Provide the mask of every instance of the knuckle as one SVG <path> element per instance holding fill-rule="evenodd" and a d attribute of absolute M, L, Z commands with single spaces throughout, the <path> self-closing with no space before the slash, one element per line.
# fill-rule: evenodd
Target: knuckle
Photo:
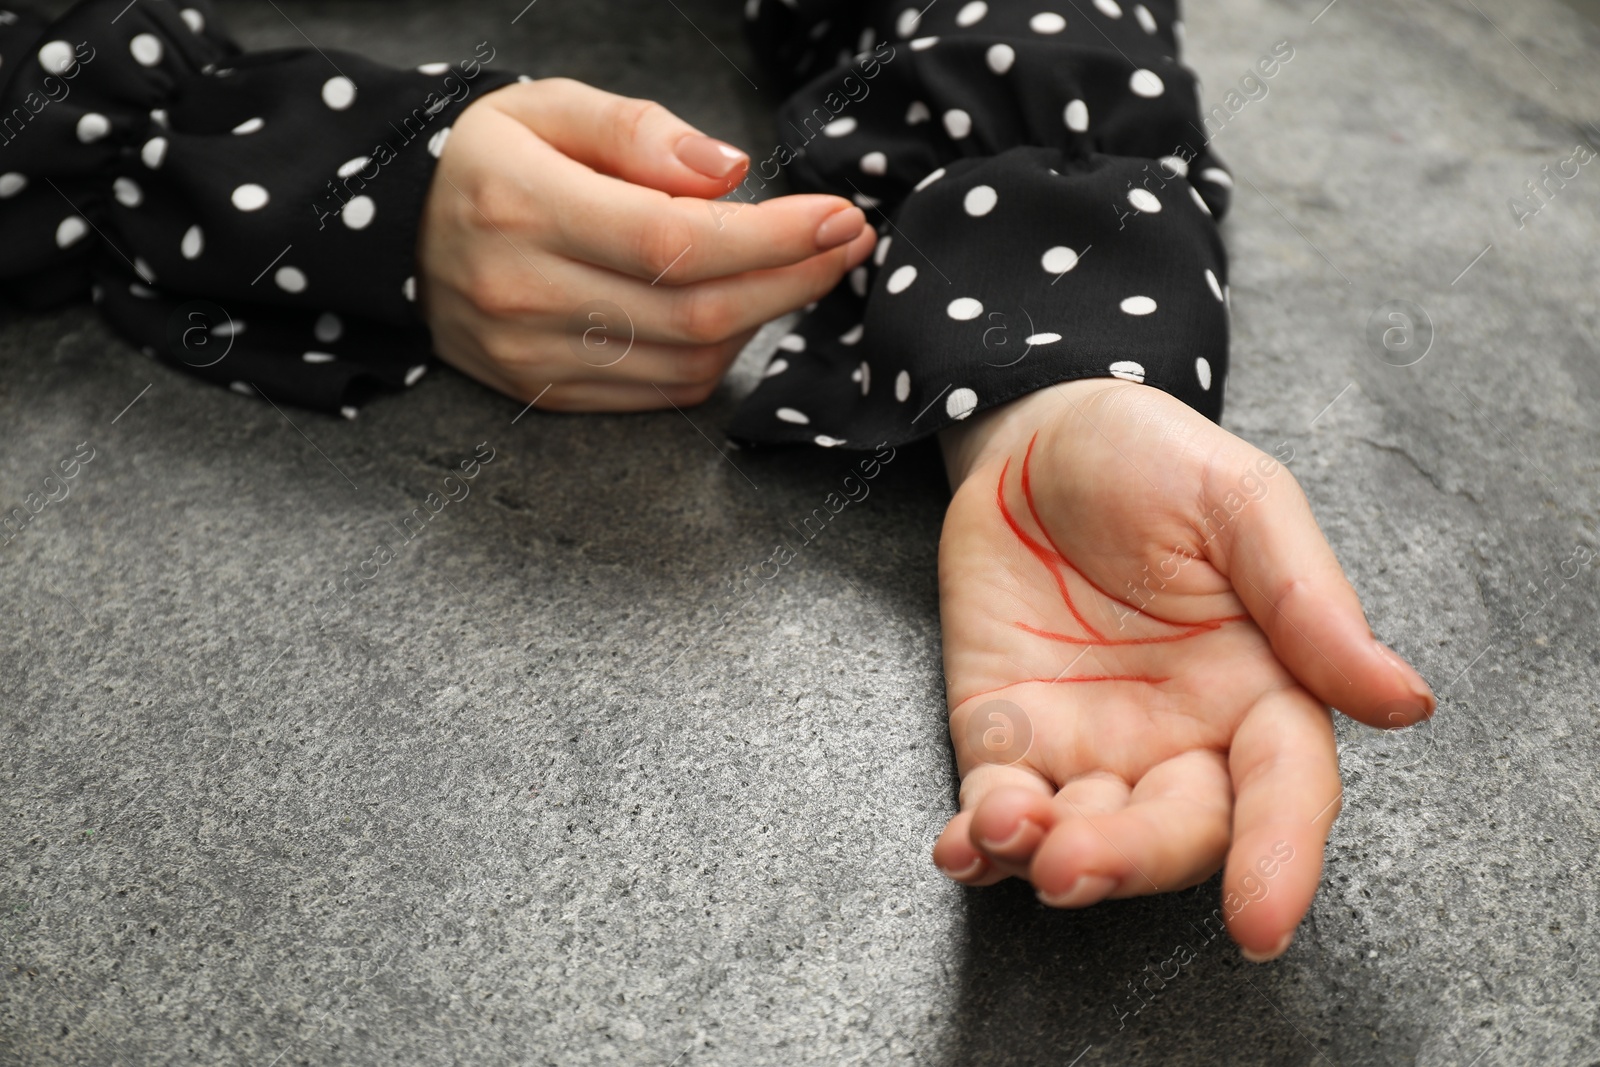
<path fill-rule="evenodd" d="M 641 227 L 635 238 L 635 259 L 642 272 L 656 279 L 680 260 L 691 245 L 693 237 L 689 223 L 671 214 L 662 214 Z"/>
<path fill-rule="evenodd" d="M 689 343 L 697 345 L 717 345 L 729 338 L 735 331 L 737 313 L 732 301 L 725 293 L 714 289 L 700 288 L 684 292 L 675 303 L 676 332 Z"/>
<path fill-rule="evenodd" d="M 525 285 L 510 272 L 489 270 L 479 267 L 470 273 L 468 287 L 468 299 L 475 310 L 489 318 L 511 318 L 534 311 L 530 298 L 531 287 Z"/>
<path fill-rule="evenodd" d="M 666 108 L 657 102 L 645 99 L 618 97 L 616 104 L 615 126 L 628 144 L 636 143 L 644 136 L 644 132 L 653 120 L 667 113 Z"/>

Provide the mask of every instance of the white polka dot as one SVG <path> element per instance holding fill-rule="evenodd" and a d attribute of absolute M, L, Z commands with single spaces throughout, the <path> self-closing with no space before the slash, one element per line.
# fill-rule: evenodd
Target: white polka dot
<path fill-rule="evenodd" d="M 864 325 L 859 324 L 839 337 L 840 343 L 847 346 L 853 346 L 859 342 L 864 334 Z"/>
<path fill-rule="evenodd" d="M 810 424 L 809 417 L 795 409 L 787 407 L 780 407 L 776 412 L 776 417 L 782 421 L 793 424 L 802 425 Z"/>
<path fill-rule="evenodd" d="M 910 42 L 910 46 L 913 51 L 925 51 L 931 48 L 937 43 L 939 38 L 936 36 L 927 36 L 914 39 Z"/>
<path fill-rule="evenodd" d="M 274 281 L 280 289 L 290 293 L 301 293 L 307 288 L 307 278 L 301 270 L 292 266 L 285 266 L 280 268 L 275 272 Z"/>
<path fill-rule="evenodd" d="M 852 196 L 853 202 L 864 210 L 871 210 L 878 207 L 881 202 L 878 198 L 872 197 L 862 193 L 857 193 Z"/>
<path fill-rule="evenodd" d="M 363 195 L 355 197 L 346 203 L 340 214 L 341 221 L 349 228 L 353 230 L 360 230 L 366 228 L 371 222 L 375 215 L 375 203 L 371 198 Z"/>
<path fill-rule="evenodd" d="M 908 372 L 903 370 L 896 375 L 894 391 L 896 400 L 903 403 L 909 398 L 911 387 L 911 380 Z"/>
<path fill-rule="evenodd" d="M 405 375 L 404 382 L 406 386 L 413 386 L 426 372 L 428 368 L 425 364 L 420 364 L 410 368 Z"/>
<path fill-rule="evenodd" d="M 945 112 L 943 116 L 943 124 L 946 131 L 951 138 L 957 140 L 963 139 L 970 134 L 972 127 L 972 121 L 970 115 L 962 109 L 952 109 Z"/>
<path fill-rule="evenodd" d="M 1129 85 L 1132 92 L 1141 97 L 1148 98 L 1160 97 L 1164 91 L 1164 84 L 1161 78 L 1152 71 L 1145 69 L 1140 69 L 1131 76 Z"/>
<path fill-rule="evenodd" d="M 319 364 L 332 362 L 336 359 L 332 354 L 315 351 L 307 351 L 302 354 L 302 358 L 303 362 L 311 364 Z"/>
<path fill-rule="evenodd" d="M 872 175 L 882 175 L 886 173 L 887 167 L 887 158 L 884 152 L 874 151 L 863 156 L 860 161 L 860 169 L 865 173 Z"/>
<path fill-rule="evenodd" d="M 1148 34 L 1155 34 L 1158 28 L 1157 23 L 1152 13 L 1142 4 L 1135 6 L 1135 15 L 1142 29 Z"/>
<path fill-rule="evenodd" d="M 915 281 L 918 273 L 916 267 L 908 264 L 897 268 L 888 279 L 886 287 L 889 294 L 897 294 L 903 292 Z"/>
<path fill-rule="evenodd" d="M 140 154 L 142 162 L 150 169 L 158 169 L 164 161 L 168 144 L 165 138 L 157 137 L 149 140 L 142 146 Z"/>
<path fill-rule="evenodd" d="M 978 402 L 977 394 L 971 389 L 963 387 L 952 390 L 946 398 L 946 411 L 949 416 L 957 420 L 963 420 L 970 416 L 976 409 Z"/>
<path fill-rule="evenodd" d="M 368 166 L 371 161 L 369 156 L 354 157 L 340 166 L 337 170 L 337 175 L 341 178 L 350 178 Z"/>
<path fill-rule="evenodd" d="M 204 247 L 204 239 L 202 229 L 197 225 L 192 225 L 184 234 L 180 243 L 180 250 L 183 257 L 188 260 L 195 260 L 202 254 Z"/>
<path fill-rule="evenodd" d="M 926 188 L 944 176 L 946 172 L 945 168 L 941 167 L 928 174 L 916 184 L 913 191 L 920 191 Z"/>
<path fill-rule="evenodd" d="M 350 79 L 341 75 L 328 79 L 322 86 L 321 95 L 325 105 L 334 110 L 344 110 L 350 107 L 356 96 L 356 87 Z"/>
<path fill-rule="evenodd" d="M 1073 270 L 1078 263 L 1080 256 L 1072 249 L 1065 246 L 1056 246 L 1046 251 L 1042 258 L 1042 267 L 1049 273 L 1058 275 Z"/>
<path fill-rule="evenodd" d="M 264 126 L 264 120 L 260 117 L 252 117 L 239 124 L 233 128 L 232 133 L 236 135 L 248 135 L 260 131 Z"/>
<path fill-rule="evenodd" d="M 191 31 L 197 34 L 202 33 L 205 27 L 205 19 L 201 12 L 193 8 L 186 8 L 181 11 L 180 15 Z"/>
<path fill-rule="evenodd" d="M 151 122 L 162 129 L 170 129 L 170 122 L 168 112 L 164 109 L 157 108 L 150 111 L 149 115 Z"/>
<path fill-rule="evenodd" d="M 409 302 L 415 302 L 416 298 L 416 281 L 414 276 L 406 278 L 403 283 L 402 290 L 405 300 Z"/>
<path fill-rule="evenodd" d="M 269 202 L 269 195 L 266 189 L 258 184 L 248 183 L 236 188 L 231 195 L 232 203 L 238 210 L 248 212 L 259 210 Z"/>
<path fill-rule="evenodd" d="M 1089 113 L 1086 103 L 1081 100 L 1074 100 L 1065 107 L 1063 116 L 1065 124 L 1072 131 L 1081 133 L 1087 131 L 1089 124 Z"/>
<path fill-rule="evenodd" d="M 973 0 L 962 7 L 957 14 L 956 19 L 957 26 L 970 27 L 983 19 L 988 12 L 988 4 L 979 0 Z"/>
<path fill-rule="evenodd" d="M 1206 269 L 1204 273 L 1208 284 L 1213 293 L 1216 300 L 1220 302 L 1223 301 L 1223 294 L 1221 286 L 1216 276 L 1212 270 Z"/>
<path fill-rule="evenodd" d="M 868 289 L 869 274 L 865 266 L 859 266 L 850 271 L 849 280 L 852 291 L 859 297 L 865 297 Z"/>
<path fill-rule="evenodd" d="M 1140 212 L 1153 214 L 1161 212 L 1162 206 L 1158 198 L 1144 188 L 1136 188 L 1129 191 L 1127 198 L 1131 205 Z"/>
<path fill-rule="evenodd" d="M 773 360 L 768 366 L 763 374 L 763 378 L 769 378 L 782 373 L 788 369 L 790 365 L 786 359 L 780 357 Z"/>
<path fill-rule="evenodd" d="M 1223 288 L 1225 305 L 1231 308 L 1231 290 L 1228 285 L 1224 284 Z"/>
<path fill-rule="evenodd" d="M 911 37 L 916 31 L 920 25 L 921 19 L 921 12 L 916 8 L 908 8 L 899 15 L 896 22 L 896 30 L 899 36 L 903 38 Z"/>
<path fill-rule="evenodd" d="M 63 219 L 57 226 L 55 237 L 58 247 L 65 249 L 82 239 L 88 232 L 88 226 L 86 220 L 79 216 L 74 215 Z"/>
<path fill-rule="evenodd" d="M 1061 340 L 1062 335 L 1051 332 L 1041 332 L 1030 336 L 1026 338 L 1026 343 L 1030 345 L 1042 345 L 1055 343 Z"/>
<path fill-rule="evenodd" d="M 133 263 L 135 272 L 144 282 L 153 284 L 155 281 L 155 276 L 153 271 L 148 262 L 141 257 L 135 256 Z"/>
<path fill-rule="evenodd" d="M 778 343 L 777 347 L 782 350 L 793 353 L 805 352 L 807 346 L 805 338 L 797 333 L 791 333 L 784 336 Z"/>
<path fill-rule="evenodd" d="M 950 318 L 959 321 L 970 321 L 983 313 L 983 304 L 976 299 L 968 297 L 961 297 L 951 302 L 947 307 L 947 313 Z"/>
<path fill-rule="evenodd" d="M 865 361 L 862 361 L 852 376 L 852 379 L 860 383 L 862 396 L 869 395 L 871 380 L 871 372 L 869 364 Z"/>
<path fill-rule="evenodd" d="M 440 158 L 453 127 L 446 127 L 433 134 L 428 143 L 428 151 L 435 159 Z"/>
<path fill-rule="evenodd" d="M 1142 365 L 1136 362 L 1128 361 L 1119 361 L 1111 364 L 1108 369 L 1111 375 L 1118 378 L 1138 383 L 1142 383 L 1145 379 L 1145 371 Z"/>
<path fill-rule="evenodd" d="M 1197 378 L 1203 390 L 1209 391 L 1212 381 L 1212 371 L 1208 360 L 1202 356 L 1195 360 L 1195 366 Z"/>
<path fill-rule="evenodd" d="M 1204 179 L 1227 188 L 1232 188 L 1234 184 L 1230 174 L 1221 168 L 1211 167 L 1202 171 L 1201 177 Z"/>
<path fill-rule="evenodd" d="M 1009 45 L 1001 43 L 991 46 L 986 53 L 986 60 L 989 67 L 995 74 L 1002 75 L 1010 70 L 1015 60 L 1015 50 Z"/>
<path fill-rule="evenodd" d="M 213 325 L 208 332 L 213 336 L 220 338 L 231 338 L 246 332 L 246 323 L 238 320 L 231 320 Z"/>
<path fill-rule="evenodd" d="M 862 31 L 858 39 L 857 46 L 857 52 L 863 54 L 868 53 L 872 50 L 876 40 L 876 36 L 874 31 L 870 26 Z"/>
<path fill-rule="evenodd" d="M 81 116 L 76 125 L 76 137 L 82 143 L 87 144 L 95 142 L 106 136 L 110 131 L 110 123 L 105 115 L 95 112 L 90 112 Z"/>
<path fill-rule="evenodd" d="M 26 176 L 17 172 L 8 172 L 0 175 L 0 199 L 13 197 L 25 189 L 28 183 Z"/>
<path fill-rule="evenodd" d="M 846 443 L 844 439 L 840 439 L 825 435 L 816 435 L 813 440 L 816 444 L 823 447 L 832 447 Z"/>
<path fill-rule="evenodd" d="M 126 177 L 119 177 L 114 181 L 113 190 L 114 196 L 118 203 L 127 208 L 137 208 L 142 201 L 142 190 L 133 180 Z"/>
<path fill-rule="evenodd" d="M 143 66 L 150 67 L 157 65 L 162 59 L 164 51 L 160 38 L 148 33 L 140 33 L 132 38 L 129 45 L 130 52 L 135 60 Z"/>
<path fill-rule="evenodd" d="M 963 206 L 967 214 L 974 217 L 986 216 L 996 206 L 998 198 L 996 191 L 989 185 L 980 185 L 969 190 L 964 199 Z"/>
<path fill-rule="evenodd" d="M 64 40 L 56 40 L 48 43 L 41 47 L 37 54 L 40 64 L 47 72 L 58 75 L 67 72 L 76 64 L 76 58 L 72 46 Z"/>
<path fill-rule="evenodd" d="M 890 250 L 893 240 L 892 236 L 885 235 L 880 238 L 874 250 L 873 256 L 875 265 L 882 266 L 886 260 Z"/>
<path fill-rule="evenodd" d="M 313 332 L 318 341 L 325 344 L 331 344 L 337 342 L 343 334 L 343 323 L 339 316 L 331 312 L 326 312 L 319 316 L 314 325 Z"/>
<path fill-rule="evenodd" d="M 431 62 L 419 66 L 417 70 L 421 73 L 428 75 L 441 75 L 447 73 L 451 68 L 450 64 L 446 62 Z"/>
<path fill-rule="evenodd" d="M 250 384 L 242 381 L 232 381 L 229 386 L 231 390 L 242 395 L 249 396 L 255 395 L 255 390 Z"/>
<path fill-rule="evenodd" d="M 827 136 L 833 138 L 843 137 L 855 131 L 858 125 L 857 120 L 849 116 L 832 121 L 823 127 L 823 133 Z"/>
<path fill-rule="evenodd" d="M 340 407 L 340 413 L 345 419 L 353 421 L 357 419 L 359 415 L 359 409 L 353 406 L 346 406 Z"/>
<path fill-rule="evenodd" d="M 1137 316 L 1146 316 L 1157 310 L 1156 301 L 1149 297 L 1140 295 L 1127 298 L 1120 303 L 1121 310 L 1130 315 Z"/>
<path fill-rule="evenodd" d="M 1162 157 L 1160 162 L 1167 172 L 1173 175 L 1186 177 L 1188 173 L 1188 163 L 1181 157 L 1174 155 Z"/>
<path fill-rule="evenodd" d="M 931 112 L 926 103 L 919 100 L 912 103 L 908 108 L 905 118 L 906 125 L 916 125 L 931 120 Z"/>
<path fill-rule="evenodd" d="M 140 299 L 153 299 L 158 295 L 156 291 L 142 284 L 136 282 L 129 284 L 128 288 L 130 295 Z"/>
<path fill-rule="evenodd" d="M 1065 18 L 1058 13 L 1050 12 L 1042 12 L 1030 18 L 1029 25 L 1034 32 L 1041 34 L 1054 34 L 1059 33 L 1066 28 L 1067 23 Z"/>

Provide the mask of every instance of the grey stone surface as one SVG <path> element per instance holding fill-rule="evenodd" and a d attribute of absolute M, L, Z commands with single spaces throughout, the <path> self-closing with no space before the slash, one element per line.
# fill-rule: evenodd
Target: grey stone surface
<path fill-rule="evenodd" d="M 926 855 L 955 798 L 943 723 L 934 560 L 944 492 L 936 456 L 904 449 L 872 492 L 726 624 L 728 580 L 759 561 L 841 478 L 846 460 L 827 454 L 718 452 L 721 425 L 776 331 L 764 333 L 720 396 L 688 414 L 575 418 L 530 414 L 445 370 L 351 423 L 261 406 L 161 369 L 125 349 L 82 306 L 0 327 L 0 500 L 12 507 L 83 440 L 96 450 L 67 499 L 46 509 L 0 556 L 7 619 L 0 645 L 0 1063 L 942 1064 L 1592 1064 L 1600 1061 L 1596 875 L 1600 566 L 1562 567 L 1580 545 L 1599 549 L 1600 161 L 1590 165 L 1520 230 L 1507 204 L 1600 118 L 1591 0 L 1398 1 L 1326 0 L 1218 0 L 1189 10 L 1190 53 L 1211 104 L 1281 38 L 1297 55 L 1218 139 L 1240 179 L 1230 241 L 1236 338 L 1227 425 L 1266 448 L 1285 443 L 1378 632 L 1421 666 L 1444 700 L 1433 726 L 1397 736 L 1340 726 L 1347 794 L 1313 912 L 1284 960 L 1259 969 L 1195 932 L 1217 888 L 1052 914 L 1017 887 L 965 892 L 940 878 Z M 408 63 L 455 56 L 490 38 L 506 63 L 658 98 L 713 132 L 756 148 L 770 139 L 763 102 L 710 44 L 748 68 L 733 4 L 539 3 L 510 25 L 520 3 L 281 3 L 226 7 L 250 44 L 355 47 Z M 319 624 L 314 602 L 485 440 L 496 458 L 345 611 Z M 1431 352 L 1413 367 L 1387 367 L 1366 343 L 1368 316 L 1390 299 L 1422 305 L 1437 329 Z M 1200 955 L 1131 1015 L 1130 993 L 1183 939 Z"/>

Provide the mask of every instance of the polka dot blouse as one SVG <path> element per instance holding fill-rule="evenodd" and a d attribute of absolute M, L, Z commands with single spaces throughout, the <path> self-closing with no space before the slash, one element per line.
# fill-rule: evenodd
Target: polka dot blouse
<path fill-rule="evenodd" d="M 952 3 L 935 6 L 844 0 L 747 0 L 744 11 L 755 49 L 788 92 L 771 149 L 754 151 L 750 177 L 726 199 L 752 202 L 788 188 L 845 195 L 864 208 L 882 235 L 874 255 L 785 335 L 729 432 L 742 441 L 868 448 L 918 439 L 977 412 L 1063 380 L 1113 376 L 1162 388 L 1214 419 L 1220 414 L 1228 332 L 1225 258 L 1214 220 L 1226 210 L 1232 181 L 1206 145 L 1193 75 L 1175 60 L 1182 33 L 1174 0 Z M 53 22 L 20 10 L 0 10 L 0 293 L 30 306 L 92 295 L 109 321 L 147 355 L 239 392 L 352 417 L 375 393 L 414 385 L 429 366 L 430 341 L 415 309 L 416 233 L 435 163 L 461 109 L 517 76 L 487 69 L 493 50 L 402 71 L 348 53 L 300 49 L 245 54 L 226 36 L 208 2 L 88 0 Z"/>

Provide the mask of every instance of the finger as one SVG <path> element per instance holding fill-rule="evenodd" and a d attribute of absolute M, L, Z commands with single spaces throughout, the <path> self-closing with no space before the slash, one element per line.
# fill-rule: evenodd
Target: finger
<path fill-rule="evenodd" d="M 1128 803 L 1131 788 L 1121 778 L 1108 772 L 1096 772 L 1071 781 L 1052 798 L 1036 789 L 999 788 L 989 791 L 973 811 L 971 835 L 974 846 L 998 868 L 1011 875 L 1024 876 L 1038 847 L 1057 823 L 1061 811 L 1102 814 L 1118 810 Z"/>
<path fill-rule="evenodd" d="M 579 334 L 553 334 L 502 323 L 491 323 L 479 343 L 495 354 L 491 358 L 503 376 L 541 386 L 554 382 L 632 383 L 688 386 L 716 384 L 758 331 L 749 328 L 721 342 L 699 345 L 667 345 L 604 332 L 598 328 Z"/>
<path fill-rule="evenodd" d="M 799 263 L 871 232 L 861 210 L 842 198 L 818 194 L 786 196 L 753 204 L 671 197 L 598 174 L 560 158 L 543 178 L 554 224 L 554 249 L 574 259 L 667 287 Z"/>
<path fill-rule="evenodd" d="M 1125 897 L 1172 891 L 1201 882 L 1221 865 L 1230 835 L 1231 787 L 1222 756 L 1212 751 L 1191 751 L 1153 767 L 1133 789 L 1128 806 L 1105 815 L 1075 809 L 1064 799 L 1059 821 L 1035 853 L 1029 876 L 1043 902 L 1054 907 L 1079 908 L 1109 897 Z"/>
<path fill-rule="evenodd" d="M 1223 918 L 1247 957 L 1258 962 L 1279 956 L 1287 948 L 1320 883 L 1324 847 L 1342 795 L 1334 736 L 1329 711 L 1303 690 L 1297 687 L 1268 694 L 1248 713 L 1235 736 L 1228 759 L 1236 796 L 1231 847 L 1223 880 Z"/>
<path fill-rule="evenodd" d="M 1229 577 L 1239 598 L 1271 642 L 1276 657 L 1320 700 L 1363 722 L 1380 727 L 1405 726 L 1432 715 L 1436 699 L 1421 677 L 1372 635 L 1359 600 L 1317 524 L 1305 496 L 1291 474 L 1270 457 L 1249 448 L 1213 470 L 1202 492 L 1208 516 L 1232 516 L 1208 526 L 1213 566 Z M 1240 481 L 1251 478 L 1247 485 L 1267 485 L 1266 494 L 1240 507 Z"/>
<path fill-rule="evenodd" d="M 509 87 L 491 96 L 496 107 L 519 120 L 565 155 L 601 173 L 676 196 L 712 198 L 726 194 L 740 183 L 749 168 L 749 156 L 740 149 L 705 135 L 657 102 L 616 95 L 568 78 L 549 78 Z"/>
<path fill-rule="evenodd" d="M 654 286 L 581 264 L 570 264 L 570 278 L 563 282 L 568 292 L 581 294 L 588 300 L 607 300 L 622 308 L 629 321 L 617 325 L 614 332 L 648 342 L 674 345 L 717 344 L 817 300 L 833 289 L 850 269 L 860 264 L 871 252 L 875 236 L 869 228 L 844 247 L 788 267 L 751 272 L 679 287 Z M 565 329 L 566 317 L 545 313 L 528 318 L 527 324 L 546 329 Z"/>
<path fill-rule="evenodd" d="M 975 842 L 972 823 L 975 812 L 983 808 L 990 796 L 1031 798 L 1046 805 L 1054 789 L 1043 777 L 1025 766 L 984 763 L 971 768 L 962 780 L 960 812 L 950 820 L 934 847 L 934 861 L 946 875 L 964 884 L 979 885 L 991 884 L 1021 870 L 1008 870 L 987 855 Z"/>
<path fill-rule="evenodd" d="M 542 390 L 532 405 L 538 409 L 551 412 L 584 413 L 596 412 L 633 413 L 692 407 L 701 404 L 715 392 L 716 384 L 688 386 L 662 385 L 658 386 L 616 382 L 577 381 L 553 384 Z"/>

